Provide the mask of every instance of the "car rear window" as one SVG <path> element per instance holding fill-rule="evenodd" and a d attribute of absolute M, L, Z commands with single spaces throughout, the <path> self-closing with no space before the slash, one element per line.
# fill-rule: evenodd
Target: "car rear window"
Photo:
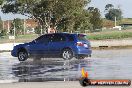
<path fill-rule="evenodd" d="M 86 41 L 87 39 L 86 40 L 86 35 L 80 34 L 78 34 L 78 40 L 81 41 Z"/>

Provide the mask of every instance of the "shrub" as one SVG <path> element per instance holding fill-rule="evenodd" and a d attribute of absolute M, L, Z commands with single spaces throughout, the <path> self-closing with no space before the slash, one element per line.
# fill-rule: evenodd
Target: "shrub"
<path fill-rule="evenodd" d="M 36 35 L 37 34 L 41 34 L 41 27 L 36 27 L 35 30 Z"/>
<path fill-rule="evenodd" d="M 5 29 L 3 30 L 1 30 L 0 36 L 6 36 L 7 34 L 7 30 Z"/>

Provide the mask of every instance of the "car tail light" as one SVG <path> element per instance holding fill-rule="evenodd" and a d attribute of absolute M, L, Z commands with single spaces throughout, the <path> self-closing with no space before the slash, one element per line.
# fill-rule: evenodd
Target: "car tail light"
<path fill-rule="evenodd" d="M 85 45 L 81 42 L 77 42 L 77 46 L 83 46 Z"/>

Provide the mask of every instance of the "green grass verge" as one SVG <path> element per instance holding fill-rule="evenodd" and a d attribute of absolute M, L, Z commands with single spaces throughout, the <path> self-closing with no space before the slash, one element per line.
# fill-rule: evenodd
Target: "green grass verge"
<path fill-rule="evenodd" d="M 112 39 L 119 39 L 128 38 L 132 38 L 132 30 L 126 30 L 120 31 L 116 30 L 118 31 L 105 32 L 93 33 L 89 33 L 87 36 L 88 39 L 93 40 L 99 40 Z"/>
<path fill-rule="evenodd" d="M 20 43 L 24 43 L 32 41 L 32 40 L 37 38 L 39 36 L 36 34 L 25 34 L 27 35 L 22 35 L 16 36 L 15 42 Z M 9 39 L 9 36 L 5 36 L 4 38 L 0 38 L 0 43 L 13 43 L 14 41 L 15 40 Z"/>

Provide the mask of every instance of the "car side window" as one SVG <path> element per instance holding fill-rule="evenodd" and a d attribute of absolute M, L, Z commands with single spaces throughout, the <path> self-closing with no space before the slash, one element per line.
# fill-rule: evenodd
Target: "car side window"
<path fill-rule="evenodd" d="M 49 42 L 49 36 L 48 35 L 44 35 L 42 36 L 41 36 L 35 40 L 39 43 L 45 43 Z"/>
<path fill-rule="evenodd" d="M 67 35 L 69 41 L 74 41 L 74 37 L 71 35 Z"/>
<path fill-rule="evenodd" d="M 52 42 L 57 42 L 66 41 L 66 38 L 62 35 L 58 34 L 54 34 L 52 37 Z"/>

